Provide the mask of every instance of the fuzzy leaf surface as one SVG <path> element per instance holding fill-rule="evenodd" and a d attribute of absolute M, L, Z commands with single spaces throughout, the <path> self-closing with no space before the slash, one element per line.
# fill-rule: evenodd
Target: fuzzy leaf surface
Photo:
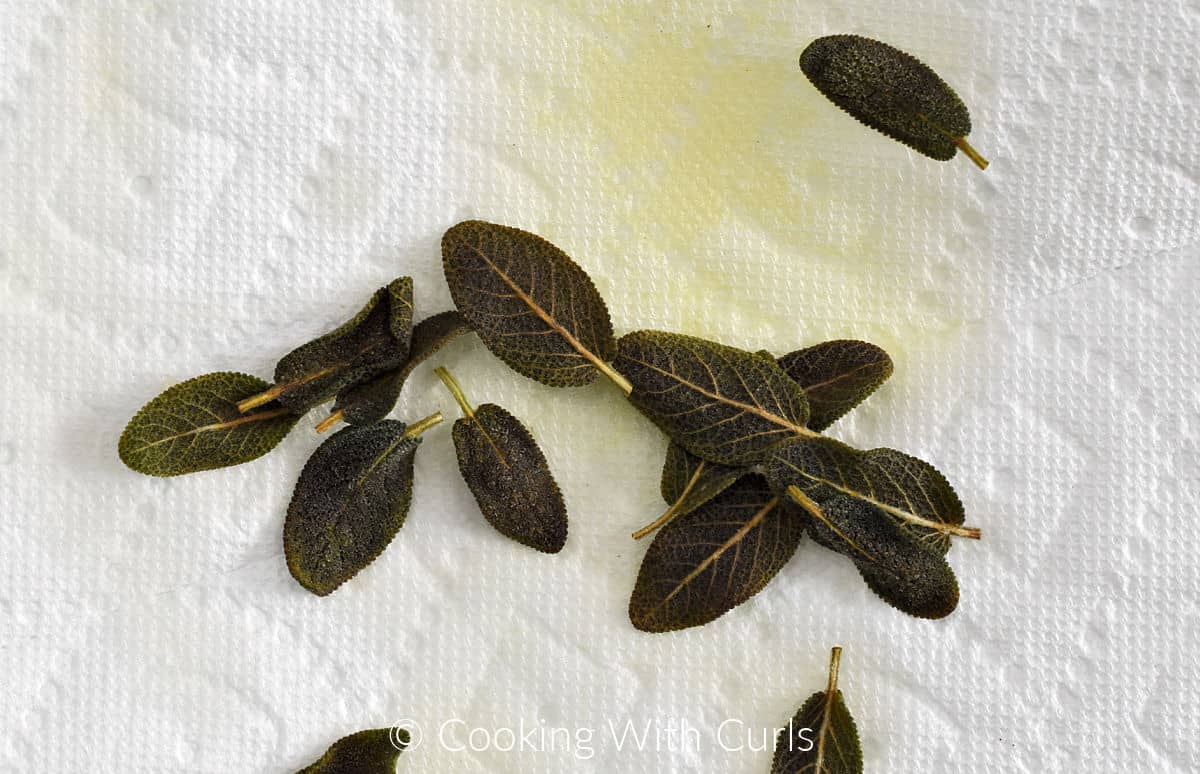
<path fill-rule="evenodd" d="M 864 124 L 934 159 L 947 160 L 954 156 L 958 148 L 954 140 L 970 134 L 971 122 L 968 110 L 956 93 L 929 67 L 913 56 L 880 41 L 854 35 L 832 35 L 815 39 L 800 56 L 800 67 L 816 88 L 837 106 Z"/>
<path fill-rule="evenodd" d="M 943 554 L 949 549 L 950 537 L 947 528 L 962 525 L 965 515 L 961 501 L 943 475 L 928 463 L 893 449 L 881 448 L 861 451 L 829 438 L 819 437 L 792 441 L 776 449 L 764 467 L 764 474 L 780 492 L 793 484 L 820 505 L 838 495 L 847 495 L 876 506 L 893 518 L 901 529 L 921 544 Z"/>
<path fill-rule="evenodd" d="M 747 476 L 707 503 L 667 524 L 657 533 L 643 561 L 628 610 L 634 627 L 646 632 L 666 632 L 707 624 L 760 592 L 793 555 L 803 535 L 803 521 L 793 508 L 777 498 L 761 476 Z"/>
<path fill-rule="evenodd" d="M 450 228 L 442 238 L 443 268 L 455 304 L 486 346 L 516 372 L 551 386 L 580 386 L 591 382 L 605 362 L 611 359 L 616 348 L 608 309 L 589 276 L 564 252 L 541 237 L 519 229 L 478 221 L 467 221 Z"/>
<path fill-rule="evenodd" d="M 127 425 L 118 443 L 118 452 L 122 461 L 133 470 L 152 476 L 173 476 L 241 464 L 262 456 L 275 447 L 295 425 L 300 417 L 275 403 L 266 405 L 244 415 L 238 410 L 237 403 L 268 388 L 268 383 L 254 376 L 230 372 L 219 372 L 200 376 L 173 386 L 145 405 Z"/>
<path fill-rule="evenodd" d="M 766 458 L 774 446 L 791 439 L 814 434 L 805 427 L 809 409 L 803 390 L 770 358 L 696 337 L 657 331 L 637 331 L 620 338 L 615 368 L 634 385 L 630 400 L 672 439 L 690 453 L 713 462 L 734 467 L 752 465 Z"/>
<path fill-rule="evenodd" d="M 299 583 L 314 594 L 326 596 L 373 561 L 387 547 L 405 521 L 411 501 L 414 455 L 421 439 L 405 437 L 406 424 L 392 419 L 366 426 L 344 428 L 327 439 L 308 460 L 295 487 L 284 524 L 284 547 L 289 569 Z"/>
<path fill-rule="evenodd" d="M 400 753 L 410 742 L 409 733 L 403 729 L 384 728 L 361 731 L 343 738 L 334 743 L 319 760 L 302 770 L 297 774 L 394 774 L 397 760 Z"/>
<path fill-rule="evenodd" d="M 867 342 L 851 340 L 833 340 L 792 352 L 780 358 L 778 362 L 785 372 L 804 389 L 810 411 L 807 427 L 820 433 L 872 394 L 893 372 L 893 361 L 882 348 Z"/>

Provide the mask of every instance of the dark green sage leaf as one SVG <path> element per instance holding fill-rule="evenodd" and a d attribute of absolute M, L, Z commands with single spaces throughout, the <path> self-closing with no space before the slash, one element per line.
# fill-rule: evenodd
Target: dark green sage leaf
<path fill-rule="evenodd" d="M 913 56 L 880 41 L 854 35 L 832 35 L 814 40 L 801 55 L 800 67 L 816 88 L 836 105 L 864 124 L 909 146 L 925 155 L 938 160 L 949 160 L 960 149 L 983 170 L 988 164 L 964 139 L 971 132 L 971 122 L 968 110 L 956 93 L 933 70 Z"/>
<path fill-rule="evenodd" d="M 233 372 L 219 372 L 197 377 L 171 387 L 144 406 L 127 425 L 119 441 L 118 450 L 121 460 L 133 470 L 152 476 L 173 476 L 240 464 L 260 457 L 275 447 L 295 425 L 299 416 L 276 404 L 264 406 L 250 413 L 242 414 L 237 407 L 238 402 L 267 388 L 268 383 L 256 377 Z"/>
<path fill-rule="evenodd" d="M 403 276 L 377 292 L 356 316 L 332 332 L 304 344 L 283 357 L 276 366 L 274 386 L 266 392 L 242 403 L 240 407 L 243 411 L 272 398 L 299 413 L 305 412 L 350 386 L 369 379 L 404 362 L 408 355 L 412 328 L 412 279 Z"/>
<path fill-rule="evenodd" d="M 580 386 L 591 382 L 599 371 L 625 388 L 624 380 L 607 365 L 615 350 L 612 326 L 606 305 L 588 275 L 561 250 L 539 236 L 514 228 L 478 221 L 458 223 L 444 234 L 442 245 L 444 272 L 455 304 L 486 346 L 516 372 L 551 386 Z"/>
<path fill-rule="evenodd" d="M 875 594 L 901 611 L 920 618 L 935 619 L 947 616 L 956 608 L 959 598 L 959 589 L 955 575 L 938 548 L 921 544 L 880 509 L 863 501 L 840 494 L 820 505 L 810 500 L 801 504 L 808 516 L 807 527 L 815 542 L 851 558 Z"/>
<path fill-rule="evenodd" d="M 807 427 L 820 433 L 872 394 L 893 372 L 893 361 L 882 348 L 866 342 L 850 340 L 833 340 L 792 352 L 780 358 L 779 364 L 804 390 L 811 409 Z"/>
<path fill-rule="evenodd" d="M 410 735 L 405 729 L 382 728 L 362 731 L 342 738 L 333 744 L 319 760 L 302 770 L 297 774 L 394 774 L 398 756 L 410 743 Z"/>
<path fill-rule="evenodd" d="M 635 387 L 629 399 L 678 444 L 696 456 L 729 466 L 752 465 L 765 459 L 773 446 L 795 437 L 816 435 L 805 427 L 809 408 L 802 389 L 771 358 L 691 336 L 655 331 L 637 331 L 620 338 L 615 366 Z"/>
<path fill-rule="evenodd" d="M 748 473 L 747 469 L 722 465 L 704 460 L 689 453 L 673 441 L 668 447 L 660 485 L 662 496 L 669 506 L 659 518 L 649 525 L 633 533 L 634 539 L 640 539 L 665 525 L 678 516 L 688 513 L 724 491 L 742 476 Z"/>
<path fill-rule="evenodd" d="M 980 530 L 962 526 L 965 515 L 961 501 L 942 474 L 926 462 L 892 449 L 879 448 L 863 452 L 829 438 L 822 437 L 797 440 L 777 448 L 764 467 L 764 473 L 780 492 L 793 487 L 820 505 L 840 494 L 859 499 L 879 508 L 893 518 L 900 528 L 920 543 L 943 554 L 948 550 L 952 535 L 979 539 Z"/>
<path fill-rule="evenodd" d="M 836 646 L 832 651 L 827 689 L 813 694 L 803 705 L 786 727 L 782 728 L 777 739 L 772 774 L 862 774 L 863 766 L 861 746 L 856 726 L 838 686 L 838 674 L 842 649 Z"/>
<path fill-rule="evenodd" d="M 535 439 L 520 421 L 500 406 L 486 403 L 473 410 L 455 380 L 443 367 L 436 370 L 466 415 L 454 423 L 453 436 L 460 471 L 487 521 L 500 533 L 522 544 L 546 553 L 558 553 L 565 545 L 568 529 L 567 511 L 559 488 Z"/>
<path fill-rule="evenodd" d="M 643 561 L 629 607 L 630 618 L 635 627 L 646 632 L 665 632 L 707 624 L 759 593 L 793 555 L 803 535 L 803 521 L 794 508 L 773 494 L 764 478 L 754 475 L 745 477 L 702 506 L 668 523 L 655 537 Z"/>
<path fill-rule="evenodd" d="M 342 420 L 353 425 L 366 425 L 382 420 L 392 411 L 406 381 L 414 369 L 452 341 L 471 330 L 462 315 L 455 311 L 446 311 L 424 319 L 413 328 L 409 356 L 405 363 L 382 374 L 369 381 L 351 385 L 338 394 L 333 413 L 322 425 L 331 426 Z"/>
<path fill-rule="evenodd" d="M 413 462 L 422 432 L 443 420 L 440 413 L 407 427 L 403 422 L 388 420 L 364 427 L 347 427 L 328 438 L 307 461 L 295 488 L 284 525 L 284 547 L 289 569 L 299 583 L 313 593 L 324 597 L 376 559 L 404 524 L 411 501 Z"/>

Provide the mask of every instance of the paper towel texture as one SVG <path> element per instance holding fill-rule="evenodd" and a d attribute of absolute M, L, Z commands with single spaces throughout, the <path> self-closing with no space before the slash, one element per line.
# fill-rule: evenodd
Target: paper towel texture
<path fill-rule="evenodd" d="M 1196 771 L 1200 764 L 1200 570 L 1194 509 L 1200 490 L 1200 151 L 1199 3 L 1193 0 L 1046 2 L 593 2 L 0 0 L 0 318 L 7 428 L 0 436 L 0 707 L 0 771 L 294 772 L 347 732 L 415 719 L 424 743 L 401 757 L 400 772 L 768 772 L 764 742 L 824 680 L 829 646 L 843 645 L 842 686 L 860 727 L 868 772 Z M 830 434 L 860 446 L 897 446 L 943 468 L 986 537 L 951 552 L 964 591 L 960 610 L 943 622 L 909 620 L 872 597 L 849 562 L 809 544 L 759 597 L 707 627 L 664 637 L 635 632 L 625 610 L 644 548 L 627 535 L 659 513 L 657 478 L 666 441 L 607 385 L 558 392 L 515 375 L 471 339 L 439 354 L 476 400 L 498 402 L 525 421 L 545 449 L 572 516 L 564 553 L 542 557 L 493 533 L 458 477 L 448 433 L 430 433 L 418 457 L 413 513 L 395 542 L 377 562 L 328 599 L 309 596 L 287 575 L 280 538 L 287 497 L 317 439 L 307 418 L 273 455 L 244 467 L 163 481 L 132 474 L 116 459 L 117 436 L 138 407 L 171 383 L 216 369 L 270 375 L 276 357 L 350 315 L 373 289 L 404 273 L 415 277 L 418 317 L 450 308 L 437 246 L 443 229 L 470 216 L 541 232 L 577 259 L 608 299 L 618 332 L 653 326 L 779 352 L 838 336 L 871 339 L 894 355 L 896 376 Z M 818 96 L 796 65 L 811 38 L 836 31 L 877 36 L 923 58 L 956 87 L 973 112 L 972 141 L 993 163 L 981 174 L 964 159 L 938 164 L 857 125 Z M 550 751 L 448 750 L 438 732 L 452 720 L 444 741 L 465 744 L 469 728 L 569 729 Z M 427 366 L 415 372 L 394 415 L 408 420 L 451 406 Z M 698 728 L 699 744 L 616 743 L 626 723 Z"/>

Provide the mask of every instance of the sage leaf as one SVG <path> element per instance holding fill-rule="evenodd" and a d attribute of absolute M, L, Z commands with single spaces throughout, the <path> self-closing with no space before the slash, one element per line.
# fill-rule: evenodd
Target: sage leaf
<path fill-rule="evenodd" d="M 901 528 L 919 542 L 943 554 L 949 549 L 951 535 L 979 539 L 979 529 L 962 526 L 965 516 L 962 503 L 944 476 L 931 465 L 914 457 L 892 449 L 883 448 L 861 451 L 827 437 L 797 439 L 776 449 L 764 466 L 764 473 L 779 491 L 787 490 L 793 499 L 797 499 L 791 488 L 820 504 L 840 494 L 863 500 L 891 516 Z"/>
<path fill-rule="evenodd" d="M 620 338 L 615 366 L 634 386 L 629 400 L 684 449 L 701 458 L 729 466 L 749 466 L 765 459 L 773 446 L 795 437 L 816 435 L 805 427 L 809 414 L 804 392 L 771 358 L 691 336 L 655 331 L 637 331 Z"/>
<path fill-rule="evenodd" d="M 410 426 L 393 419 L 362 427 L 349 426 L 329 437 L 310 457 L 300 476 L 292 496 L 284 526 L 284 548 L 290 572 L 302 586 L 318 596 L 326 596 L 373 561 L 387 547 L 405 521 L 411 501 L 414 457 L 422 432 L 443 420 L 439 413 Z"/>
<path fill-rule="evenodd" d="M 783 370 L 804 389 L 810 411 L 807 427 L 818 432 L 823 431 L 873 393 L 893 372 L 893 361 L 882 348 L 866 342 L 851 340 L 833 340 L 795 351 L 780 358 L 779 363 Z"/>
<path fill-rule="evenodd" d="M 238 402 L 267 388 L 268 383 L 254 376 L 230 372 L 217 372 L 197 377 L 173 386 L 142 407 L 126 426 L 118 442 L 119 458 L 131 469 L 149 475 L 167 477 L 230 466 L 254 460 L 272 450 L 295 425 L 300 416 L 277 404 L 264 406 L 250 413 L 242 414 L 237 407 Z"/>
<path fill-rule="evenodd" d="M 972 131 L 969 112 L 960 98 L 932 69 L 911 55 L 880 41 L 854 35 L 832 35 L 814 40 L 800 56 L 800 68 L 819 91 L 837 106 L 864 124 L 934 159 L 949 160 L 961 149 L 981 170 L 989 165 L 964 138 Z"/>
<path fill-rule="evenodd" d="M 629 606 L 630 619 L 637 629 L 649 632 L 666 632 L 707 624 L 760 592 L 792 556 L 804 534 L 803 523 L 793 506 L 779 499 L 760 475 L 745 477 L 702 506 L 668 523 L 655 537 L 644 558 Z"/>
<path fill-rule="evenodd" d="M 337 329 L 303 345 L 284 356 L 275 367 L 275 387 L 239 405 L 243 412 L 272 398 L 300 414 L 331 398 L 347 387 L 369 379 L 404 362 L 408 355 L 412 328 L 412 278 L 402 277 L 377 291 L 359 313 Z"/>
<path fill-rule="evenodd" d="M 410 743 L 410 734 L 402 728 L 385 728 L 361 731 L 343 738 L 332 744 L 321 758 L 296 774 L 394 774 L 398 756 Z"/>
<path fill-rule="evenodd" d="M 633 533 L 634 539 L 640 539 L 665 525 L 678 516 L 688 513 L 707 502 L 730 486 L 742 476 L 747 474 L 747 469 L 722 465 L 704 460 L 689 453 L 673 441 L 668 447 L 660 485 L 662 496 L 669 506 L 659 518 L 649 525 Z"/>
<path fill-rule="evenodd" d="M 368 381 L 351 385 L 338 393 L 333 412 L 316 427 L 320 433 L 342 420 L 353 425 L 366 425 L 382 420 L 392 411 L 407 379 L 418 366 L 455 339 L 472 331 L 463 316 L 455 311 L 446 311 L 424 319 L 413 328 L 409 355 L 406 362 Z"/>
<path fill-rule="evenodd" d="M 959 599 L 959 589 L 955 575 L 940 551 L 920 543 L 880 509 L 861 500 L 839 495 L 819 506 L 807 498 L 801 503 L 809 517 L 807 523 L 809 533 L 817 543 L 844 555 L 853 561 L 870 587 L 882 599 L 903 612 L 920 618 L 941 619 L 955 610 Z"/>
<path fill-rule="evenodd" d="M 564 547 L 568 530 L 568 516 L 563 498 L 542 451 L 527 428 L 509 412 L 495 404 L 484 404 L 473 410 L 457 383 L 446 369 L 439 367 L 436 371 L 460 406 L 465 415 L 454 423 L 452 433 L 460 471 L 486 520 L 500 533 L 524 545 L 546 553 L 557 553 Z"/>
<path fill-rule="evenodd" d="M 827 687 L 811 696 L 802 706 L 786 727 L 781 729 L 777 739 L 772 774 L 862 774 L 863 768 L 861 745 L 856 726 L 838 686 L 838 676 L 842 649 L 836 646 L 832 650 Z"/>
<path fill-rule="evenodd" d="M 608 309 L 588 275 L 563 251 L 540 237 L 520 229 L 478 221 L 466 221 L 451 227 L 442 239 L 444 273 L 454 302 L 487 347 L 516 372 L 550 386 L 580 386 L 590 383 L 600 371 L 628 392 L 626 382 L 607 364 L 616 349 Z"/>

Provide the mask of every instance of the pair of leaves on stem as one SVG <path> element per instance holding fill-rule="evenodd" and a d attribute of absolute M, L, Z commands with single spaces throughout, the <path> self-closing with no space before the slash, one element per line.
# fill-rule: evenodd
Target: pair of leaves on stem
<path fill-rule="evenodd" d="M 455 379 L 445 368 L 437 368 L 436 372 L 461 408 L 464 416 L 455 422 L 452 433 L 460 471 L 486 520 L 500 533 L 522 544 L 546 553 L 558 553 L 565 545 L 568 529 L 567 511 L 560 491 L 543 453 L 528 429 L 513 415 L 498 405 L 489 403 L 473 408 Z"/>
<path fill-rule="evenodd" d="M 964 138 L 972 131 L 969 112 L 960 98 L 932 69 L 911 55 L 880 41 L 854 35 L 833 35 L 815 39 L 800 56 L 800 68 L 819 91 L 837 106 L 864 124 L 934 159 L 949 160 L 961 149 L 981 170 L 989 165 Z"/>
<path fill-rule="evenodd" d="M 392 419 L 361 427 L 349 426 L 332 435 L 316 450 L 305 465 L 291 498 L 284 527 L 284 550 L 290 572 L 303 587 L 320 596 L 326 596 L 377 558 L 404 524 L 411 503 L 414 459 L 423 432 L 443 420 L 439 413 L 409 426 Z"/>
<path fill-rule="evenodd" d="M 856 725 L 838 685 L 839 672 L 842 649 L 836 646 L 832 651 L 826 689 L 810 696 L 787 725 L 781 729 L 777 739 L 771 774 L 863 774 L 862 750 Z"/>
<path fill-rule="evenodd" d="M 319 760 L 301 770 L 296 774 L 394 774 L 399 754 L 410 745 L 411 736 L 404 728 L 383 728 L 360 731 L 342 738 L 329 747 Z"/>

